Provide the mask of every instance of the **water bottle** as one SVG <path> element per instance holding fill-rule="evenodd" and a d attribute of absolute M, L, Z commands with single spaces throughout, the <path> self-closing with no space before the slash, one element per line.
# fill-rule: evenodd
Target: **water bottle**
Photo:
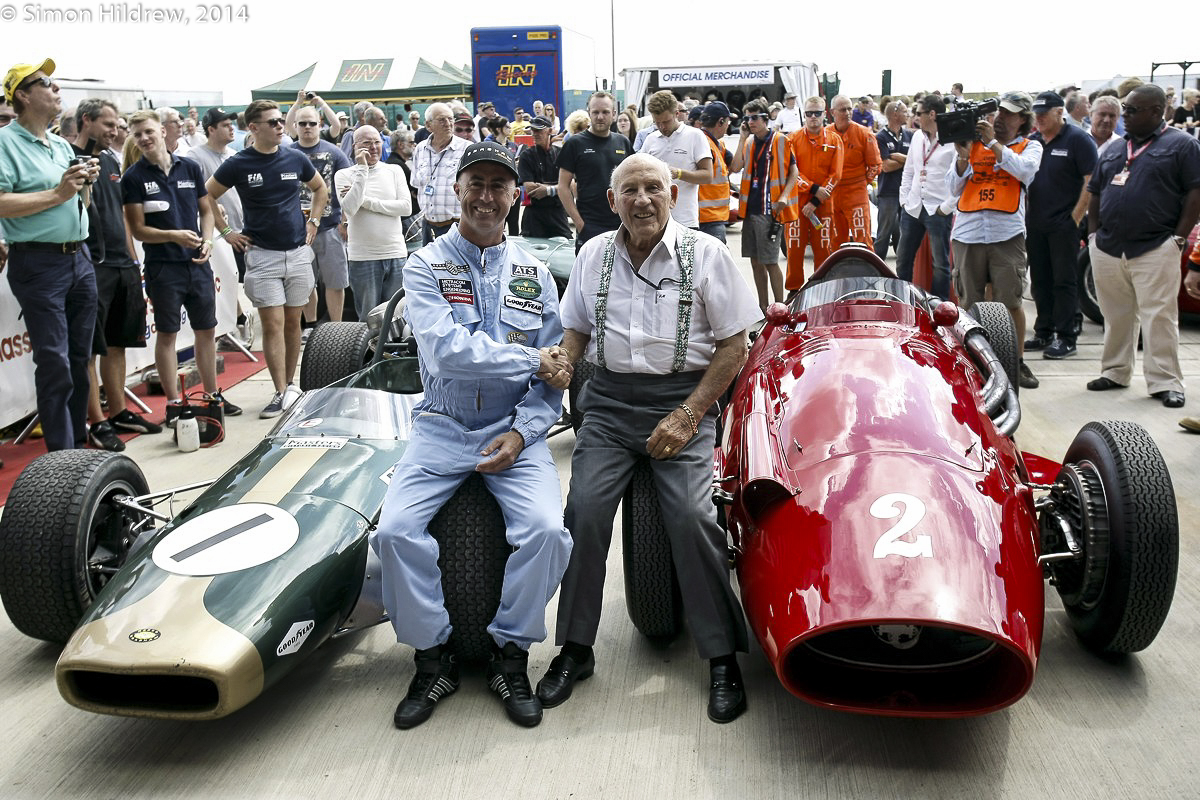
<path fill-rule="evenodd" d="M 191 415 L 185 415 L 178 419 L 175 432 L 178 449 L 182 452 L 193 452 L 199 449 L 200 444 L 199 437 L 199 427 L 197 419 Z"/>

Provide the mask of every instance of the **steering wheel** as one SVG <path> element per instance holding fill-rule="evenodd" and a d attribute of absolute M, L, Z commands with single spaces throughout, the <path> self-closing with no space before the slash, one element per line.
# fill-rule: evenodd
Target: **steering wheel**
<path fill-rule="evenodd" d="M 869 294 L 873 295 L 878 299 L 889 299 L 901 303 L 905 302 L 903 299 L 891 293 L 881 289 L 869 288 L 851 290 L 837 298 L 834 302 L 839 303 L 856 295 L 860 295 Z"/>

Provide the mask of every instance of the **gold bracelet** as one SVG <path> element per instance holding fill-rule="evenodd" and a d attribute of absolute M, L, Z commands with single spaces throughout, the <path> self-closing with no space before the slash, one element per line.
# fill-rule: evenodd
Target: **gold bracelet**
<path fill-rule="evenodd" d="M 697 419 L 694 413 L 686 403 L 680 403 L 678 407 L 682 409 L 686 414 L 689 420 L 691 428 L 691 432 L 693 436 L 698 432 L 698 424 Z"/>

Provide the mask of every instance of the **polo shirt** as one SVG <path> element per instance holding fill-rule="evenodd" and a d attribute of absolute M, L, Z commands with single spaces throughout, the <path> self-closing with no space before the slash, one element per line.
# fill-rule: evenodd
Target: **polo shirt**
<path fill-rule="evenodd" d="M 133 260 L 128 251 L 123 213 L 123 204 L 120 165 L 107 149 L 95 157 L 99 159 L 100 173 L 92 188 L 92 198 L 91 209 L 98 224 L 91 225 L 87 242 L 93 263 L 107 267 L 120 268 L 133 267 Z M 87 156 L 86 152 L 72 144 L 73 151 L 79 156 Z"/>
<path fill-rule="evenodd" d="M 891 155 L 897 153 L 907 156 L 913 135 L 913 130 L 902 127 L 899 138 L 886 126 L 875 136 L 882 161 L 887 162 Z M 899 197 L 904 169 L 898 169 L 890 172 L 880 172 L 877 181 L 877 197 Z"/>
<path fill-rule="evenodd" d="M 337 192 L 333 191 L 335 172 L 351 167 L 351 162 L 341 148 L 328 142 L 319 140 L 313 147 L 307 148 L 296 142 L 292 148 L 306 155 L 313 164 L 314 168 L 322 177 L 331 195 L 320 223 L 320 230 L 324 231 L 337 226 L 341 222 L 342 212 Z M 300 188 L 301 210 L 308 211 L 311 207 L 313 192 L 306 185 Z"/>
<path fill-rule="evenodd" d="M 700 129 L 680 123 L 670 136 L 665 136 L 657 129 L 647 136 L 639 152 L 653 156 L 666 163 L 669 167 L 695 171 L 699 162 L 707 158 L 711 160 L 711 152 L 704 134 Z M 676 203 L 671 210 L 672 217 L 682 226 L 694 228 L 699 226 L 698 190 L 700 185 L 676 179 L 672 181 L 678 188 Z"/>
<path fill-rule="evenodd" d="M 1129 167 L 1123 185 L 1114 185 L 1113 178 L 1127 168 L 1129 137 L 1118 141 L 1106 150 L 1088 184 L 1088 191 L 1100 197 L 1100 214 L 1095 243 L 1100 250 L 1113 257 L 1135 258 L 1158 247 L 1175 232 L 1188 191 L 1200 187 L 1200 142 L 1178 130 L 1164 125 Z M 1140 144 L 1132 148 L 1136 154 Z"/>
<path fill-rule="evenodd" d="M 207 195 L 201 168 L 193 161 L 172 154 L 169 173 L 164 174 L 159 166 L 142 157 L 127 170 L 120 181 L 125 205 L 142 204 L 146 226 L 161 230 L 190 230 L 199 234 L 199 198 Z M 173 242 L 143 244 L 146 262 L 188 261 L 197 256 L 196 251 Z"/>
<path fill-rule="evenodd" d="M 22 127 L 18 120 L 0 129 L 0 193 L 32 193 L 57 188 L 74 155 L 71 145 L 64 139 L 47 131 L 45 143 Z M 8 218 L 4 221 L 6 238 L 14 242 L 74 242 L 86 240 L 89 232 L 88 217 L 77 195 L 59 205 L 28 216 Z"/>
<path fill-rule="evenodd" d="M 558 157 L 558 167 L 573 174 L 576 181 L 576 207 L 586 225 L 595 225 L 598 230 L 615 230 L 620 224 L 620 219 L 608 203 L 608 191 L 612 172 L 633 150 L 628 138 L 612 130 L 607 137 L 596 136 L 589 129 L 568 138 L 564 143 Z"/>
<path fill-rule="evenodd" d="M 1084 178 L 1094 171 L 1098 160 L 1097 149 L 1090 135 L 1080 128 L 1064 125 L 1052 141 L 1047 144 L 1041 132 L 1034 132 L 1030 138 L 1044 144 L 1040 167 L 1028 190 L 1027 228 L 1045 231 L 1074 226 L 1070 213 L 1078 202 L 1084 185 Z"/>
<path fill-rule="evenodd" d="M 263 153 L 251 147 L 240 151 L 221 165 L 214 174 L 214 179 L 224 186 L 237 189 L 243 207 L 244 217 L 243 233 L 248 236 L 256 247 L 280 251 L 292 250 L 304 244 L 306 239 L 305 220 L 299 202 L 300 186 L 312 180 L 316 173 L 311 161 L 302 153 L 289 147 L 280 146 L 274 153 Z"/>

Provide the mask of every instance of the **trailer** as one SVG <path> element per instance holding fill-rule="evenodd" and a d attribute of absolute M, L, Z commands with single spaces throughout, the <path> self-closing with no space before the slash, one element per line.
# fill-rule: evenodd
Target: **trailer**
<path fill-rule="evenodd" d="M 560 118 L 564 118 L 571 111 L 585 106 L 588 95 L 597 88 L 594 49 L 590 39 L 560 26 L 532 27 L 479 27 L 470 29 L 475 107 L 485 101 L 494 103 L 498 113 L 511 118 L 513 109 L 519 107 L 531 113 L 534 100 L 554 104 Z"/>
<path fill-rule="evenodd" d="M 681 97 L 693 96 L 700 101 L 721 100 L 739 114 L 744 103 L 761 96 L 770 102 L 783 100 L 785 93 L 792 92 L 803 98 L 820 94 L 816 64 L 792 61 L 767 61 L 729 65 L 636 67 L 623 69 L 620 73 L 624 80 L 626 105 L 637 105 L 639 112 L 644 111 L 644 104 L 649 95 L 661 89 L 669 89 Z"/>

